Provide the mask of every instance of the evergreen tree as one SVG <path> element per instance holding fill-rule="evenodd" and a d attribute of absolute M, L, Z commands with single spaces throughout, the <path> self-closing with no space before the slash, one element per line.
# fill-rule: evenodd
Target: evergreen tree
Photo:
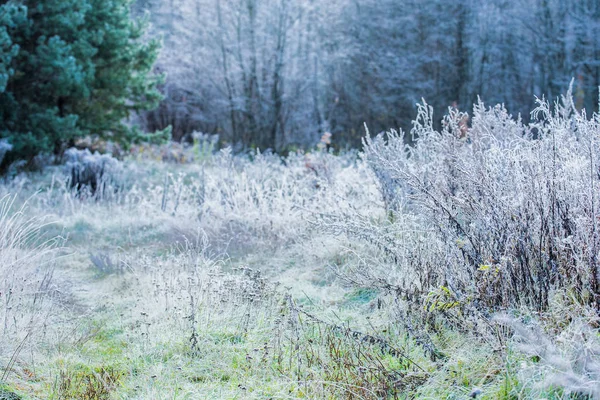
<path fill-rule="evenodd" d="M 7 139 L 14 149 L 5 157 L 0 170 L 16 159 L 30 160 L 40 152 L 59 152 L 79 137 L 89 135 L 110 139 L 125 145 L 152 137 L 122 123 L 130 112 L 155 108 L 161 97 L 156 87 L 161 77 L 152 74 L 152 67 L 159 51 L 158 41 L 143 42 L 144 22 L 130 20 L 129 0 L 21 0 L 0 4 L 0 138 Z"/>

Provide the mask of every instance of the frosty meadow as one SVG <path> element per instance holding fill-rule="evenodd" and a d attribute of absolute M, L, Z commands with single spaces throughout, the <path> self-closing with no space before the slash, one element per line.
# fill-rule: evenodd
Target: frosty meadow
<path fill-rule="evenodd" d="M 88 168 L 93 155 L 73 153 L 68 164 L 4 179 L 0 193 L 0 398 L 15 399 L 385 399 L 513 399 L 524 398 L 569 399 L 600 398 L 599 255 L 600 115 L 578 110 L 570 93 L 554 106 L 540 99 L 529 125 L 509 115 L 503 107 L 476 104 L 466 126 L 465 115 L 452 107 L 436 131 L 431 107 L 421 103 L 412 129 L 413 145 L 406 145 L 401 132 L 364 137 L 364 151 L 335 154 L 323 147 L 282 157 L 269 153 L 233 154 L 228 147 L 217 151 L 209 136 L 198 136 L 193 146 L 140 146 L 122 161 L 111 159 L 94 184 L 73 184 L 74 168 Z"/>
<path fill-rule="evenodd" d="M 0 2 L 0 400 L 221 399 L 497 399 L 600 399 L 600 0 L 7 0 Z"/>

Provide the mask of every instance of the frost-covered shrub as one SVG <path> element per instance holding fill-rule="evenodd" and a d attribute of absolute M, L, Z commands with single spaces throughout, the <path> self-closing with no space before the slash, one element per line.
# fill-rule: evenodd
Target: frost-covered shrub
<path fill-rule="evenodd" d="M 65 152 L 66 169 L 70 179 L 69 183 L 71 188 L 79 194 L 87 190 L 91 195 L 98 197 L 104 197 L 112 189 L 116 190 L 119 186 L 119 182 L 122 172 L 122 167 L 118 160 L 107 154 L 101 154 L 97 152 L 92 154 L 88 149 L 80 150 L 72 147 Z"/>
<path fill-rule="evenodd" d="M 600 116 L 596 113 L 590 118 L 575 109 L 570 93 L 553 107 L 542 99 L 532 114 L 536 122 L 527 125 L 509 115 L 503 106 L 487 108 L 480 102 L 474 106 L 471 127 L 465 132 L 465 114 L 452 109 L 444 118 L 441 132 L 433 128 L 432 108 L 425 104 L 421 105 L 412 131 L 414 146 L 405 145 L 401 134 L 394 132 L 365 138 L 364 158 L 378 179 L 386 206 L 395 215 L 410 215 L 391 222 L 385 230 L 396 233 L 370 235 L 382 247 L 396 249 L 390 262 L 406 276 L 419 275 L 421 280 L 407 279 L 405 285 L 430 293 L 442 288 L 452 306 L 471 304 L 495 308 L 526 304 L 539 309 L 546 308 L 550 291 L 560 288 L 571 289 L 579 302 L 598 305 L 600 293 L 598 277 L 600 241 L 598 232 L 600 172 Z M 346 224 L 346 229 L 357 225 L 356 219 Z"/>

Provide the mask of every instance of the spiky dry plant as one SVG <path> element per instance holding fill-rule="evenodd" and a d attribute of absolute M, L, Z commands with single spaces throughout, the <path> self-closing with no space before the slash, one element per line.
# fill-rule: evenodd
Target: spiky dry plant
<path fill-rule="evenodd" d="M 570 92 L 552 107 L 541 98 L 533 114 L 537 122 L 527 125 L 512 117 L 502 106 L 487 108 L 480 102 L 474 106 L 471 128 L 465 131 L 465 115 L 453 109 L 444 117 L 441 131 L 435 130 L 432 109 L 425 103 L 421 105 L 412 132 L 414 146 L 404 144 L 403 135 L 394 131 L 365 139 L 364 158 L 377 178 L 388 214 L 387 220 L 373 223 L 372 213 L 335 213 L 320 222 L 327 229 L 359 237 L 382 251 L 382 264 L 390 265 L 398 278 L 394 285 L 427 296 L 431 291 L 446 290 L 456 306 L 470 304 L 479 309 L 491 310 L 524 305 L 540 310 L 547 309 L 549 294 L 553 289 L 568 288 L 576 294 L 577 301 L 600 308 L 600 287 L 598 281 L 600 238 L 598 232 L 600 172 L 599 114 L 587 117 L 584 111 L 576 111 Z"/>

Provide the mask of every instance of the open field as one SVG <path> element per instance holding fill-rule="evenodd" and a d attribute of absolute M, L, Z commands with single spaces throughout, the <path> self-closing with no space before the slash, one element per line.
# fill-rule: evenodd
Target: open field
<path fill-rule="evenodd" d="M 333 154 L 323 150 L 281 158 L 273 155 L 234 156 L 226 149 L 215 153 L 198 144 L 173 156 L 170 148 L 139 148 L 106 177 L 95 193 L 71 188 L 66 167 L 50 167 L 43 172 L 18 175 L 0 185 L 0 398 L 13 399 L 442 399 L 597 398 L 600 394 L 600 341 L 587 255 L 595 256 L 595 230 L 597 183 L 598 121 L 549 113 L 540 138 L 523 137 L 523 128 L 497 108 L 477 110 L 466 140 L 461 133 L 461 115 L 449 115 L 444 132 L 434 132 L 428 124 L 426 107 L 414 128 L 421 138 L 410 157 L 404 158 L 396 137 L 368 139 L 365 153 Z M 553 225 L 553 206 L 559 206 L 557 227 Z M 451 146 L 454 159 L 443 157 Z M 519 231 L 532 242 L 518 238 Z"/>

